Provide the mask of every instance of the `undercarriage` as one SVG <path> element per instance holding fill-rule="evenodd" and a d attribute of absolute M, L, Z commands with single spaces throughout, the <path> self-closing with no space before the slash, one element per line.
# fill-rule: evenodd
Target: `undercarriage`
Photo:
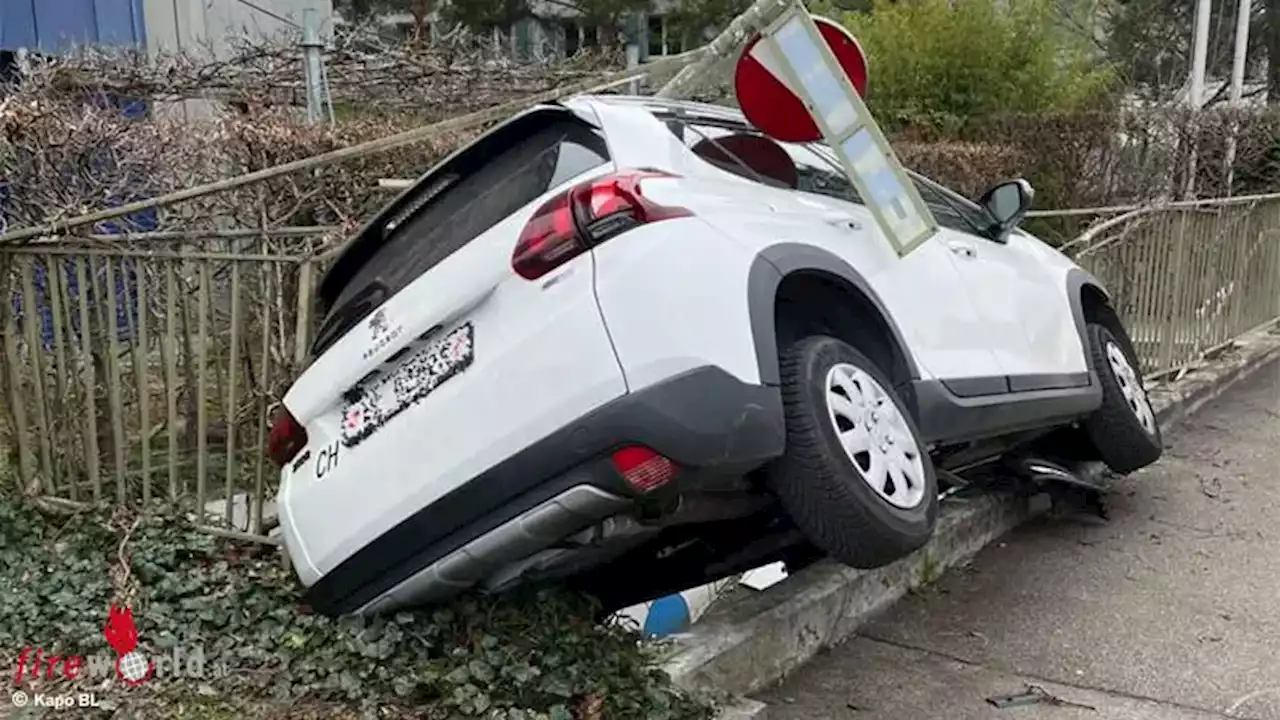
<path fill-rule="evenodd" d="M 777 502 L 753 475 L 698 484 L 696 489 L 666 496 L 632 514 L 613 516 L 539 553 L 502 568 L 482 584 L 484 591 L 499 592 L 527 582 L 561 581 L 597 597 L 604 613 L 780 561 L 793 573 L 824 558 L 823 553 L 809 544 L 781 510 Z M 1069 427 L 990 440 L 934 447 L 931 451 L 939 481 L 940 502 L 974 494 L 997 492 L 1036 495 L 1103 513 L 1108 474 L 1102 464 L 1088 457 L 1087 444 L 1079 441 L 1077 429 Z"/>

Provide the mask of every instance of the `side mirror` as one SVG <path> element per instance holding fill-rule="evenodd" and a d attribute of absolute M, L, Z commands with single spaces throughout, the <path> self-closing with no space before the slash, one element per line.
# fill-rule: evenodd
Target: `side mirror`
<path fill-rule="evenodd" d="M 1035 190 L 1027 180 L 1019 178 L 997 184 L 982 195 L 980 204 L 986 211 L 993 221 L 990 231 L 994 239 L 1004 240 L 1010 231 L 1017 226 L 1031 208 Z"/>

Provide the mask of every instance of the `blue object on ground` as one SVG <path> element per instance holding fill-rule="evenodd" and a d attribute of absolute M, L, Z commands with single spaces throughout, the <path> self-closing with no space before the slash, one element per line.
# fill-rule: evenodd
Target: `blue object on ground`
<path fill-rule="evenodd" d="M 650 607 L 644 623 L 643 631 L 646 636 L 663 637 L 687 629 L 690 624 L 690 613 L 687 601 L 682 594 L 677 593 L 655 600 Z"/>

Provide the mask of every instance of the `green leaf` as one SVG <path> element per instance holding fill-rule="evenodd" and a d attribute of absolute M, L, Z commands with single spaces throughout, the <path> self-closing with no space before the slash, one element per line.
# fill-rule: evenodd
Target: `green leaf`
<path fill-rule="evenodd" d="M 486 683 L 490 682 L 494 677 L 494 673 L 491 667 L 485 663 L 477 660 L 469 663 L 468 668 L 472 677 L 479 682 Z"/>
<path fill-rule="evenodd" d="M 471 672 L 467 666 L 461 666 L 456 668 L 444 677 L 445 681 L 452 684 L 458 685 L 469 682 L 471 678 Z"/>

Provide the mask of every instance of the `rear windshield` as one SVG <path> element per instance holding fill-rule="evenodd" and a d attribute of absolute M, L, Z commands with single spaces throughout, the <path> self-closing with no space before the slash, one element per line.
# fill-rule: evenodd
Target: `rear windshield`
<path fill-rule="evenodd" d="M 395 225 L 382 244 L 372 237 L 361 239 L 379 247 L 343 279 L 330 302 L 320 298 L 328 312 L 312 351 L 320 352 L 369 311 L 490 228 L 556 186 L 609 161 L 606 145 L 600 133 L 566 113 L 532 118 L 487 137 L 431 176 L 418 197 L 407 198 L 406 209 L 388 219 Z"/>

